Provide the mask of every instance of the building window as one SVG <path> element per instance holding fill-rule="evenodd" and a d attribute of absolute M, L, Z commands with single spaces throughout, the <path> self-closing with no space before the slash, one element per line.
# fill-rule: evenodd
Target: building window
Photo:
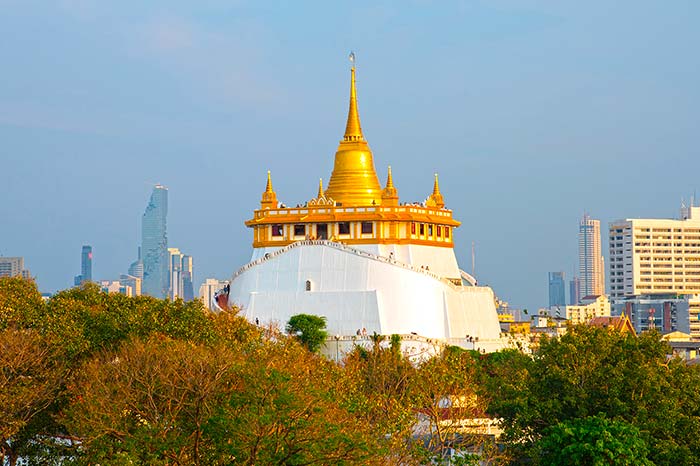
<path fill-rule="evenodd" d="M 414 235 L 415 235 L 416 231 L 416 225 L 413 221 L 411 224 L 411 234 Z"/>
<path fill-rule="evenodd" d="M 279 237 L 283 236 L 283 226 L 279 224 L 274 224 L 276 225 L 272 225 L 272 236 L 275 237 Z"/>
<path fill-rule="evenodd" d="M 423 236 L 425 233 L 425 224 L 422 224 L 422 222 L 419 226 L 419 235 Z"/>
<path fill-rule="evenodd" d="M 317 224 L 316 227 L 316 239 L 323 240 L 327 239 L 328 237 L 328 225 L 326 224 Z"/>
<path fill-rule="evenodd" d="M 373 223 L 371 222 L 362 222 L 361 227 L 361 233 L 364 234 L 372 234 L 373 232 Z"/>
<path fill-rule="evenodd" d="M 346 235 L 350 234 L 350 224 L 347 222 L 342 222 L 338 223 L 338 233 L 341 235 Z"/>
<path fill-rule="evenodd" d="M 450 229 L 449 227 L 446 227 L 444 228 L 445 238 L 450 238 Z"/>
<path fill-rule="evenodd" d="M 428 236 L 431 237 L 432 237 L 433 233 L 433 225 L 429 224 L 431 225 L 428 225 Z"/>
<path fill-rule="evenodd" d="M 306 228 L 305 225 L 301 224 L 296 224 L 298 225 L 294 225 L 294 235 L 297 236 L 305 236 L 306 232 Z"/>
<path fill-rule="evenodd" d="M 442 228 L 441 226 L 437 226 L 437 236 L 439 239 L 442 235 Z"/>

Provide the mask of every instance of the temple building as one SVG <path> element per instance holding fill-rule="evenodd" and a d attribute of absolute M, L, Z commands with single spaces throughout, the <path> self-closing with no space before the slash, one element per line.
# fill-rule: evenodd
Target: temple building
<path fill-rule="evenodd" d="M 350 101 L 346 129 L 335 155 L 334 167 L 326 189 L 320 180 L 316 196 L 292 208 L 279 204 L 269 171 L 259 207 L 246 224 L 253 232 L 253 252 L 251 261 L 233 274 L 230 284 L 229 304 L 240 306 L 247 319 L 260 323 L 277 322 L 282 328 L 292 315 L 303 313 L 325 316 L 329 334 L 341 337 L 378 333 L 382 335 L 397 334 L 437 340 L 446 343 L 490 351 L 500 348 L 500 329 L 496 311 L 494 293 L 489 287 L 479 286 L 474 278 L 459 268 L 454 251 L 453 232 L 460 224 L 446 207 L 436 174 L 433 183 L 432 191 L 422 204 L 402 203 L 389 166 L 385 183 L 382 189 L 375 169 L 372 152 L 364 136 L 359 122 L 354 65 L 351 69 Z"/>

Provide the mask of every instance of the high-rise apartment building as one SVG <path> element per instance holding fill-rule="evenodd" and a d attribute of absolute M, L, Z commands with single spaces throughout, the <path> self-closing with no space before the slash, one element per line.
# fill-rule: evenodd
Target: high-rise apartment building
<path fill-rule="evenodd" d="M 92 261 L 93 257 L 92 250 L 92 246 L 88 245 L 83 245 L 81 253 L 81 274 L 76 276 L 74 280 L 74 285 L 78 286 L 85 282 L 89 282 L 92 281 Z"/>
<path fill-rule="evenodd" d="M 604 260 L 602 254 L 600 228 L 600 221 L 592 219 L 586 213 L 579 224 L 579 272 L 581 283 L 581 291 L 582 297 L 593 296 L 597 296 L 605 294 L 605 287 Z"/>
<path fill-rule="evenodd" d="M 24 278 L 30 278 L 30 271 L 24 268 L 24 257 L 6 257 L 0 256 L 0 277 L 13 277 L 20 276 Z"/>
<path fill-rule="evenodd" d="M 580 278 L 575 276 L 569 283 L 570 287 L 570 297 L 569 304 L 573 306 L 574 305 L 578 305 L 581 301 L 581 283 Z"/>
<path fill-rule="evenodd" d="M 549 307 L 563 307 L 566 305 L 565 292 L 565 283 L 564 272 L 548 272 L 549 280 Z"/>
<path fill-rule="evenodd" d="M 169 284 L 169 263 L 167 231 L 168 189 L 161 185 L 155 185 L 142 219 L 142 249 L 143 271 L 143 293 L 161 299 L 168 296 Z"/>
<path fill-rule="evenodd" d="M 626 219 L 613 222 L 609 225 L 610 253 L 610 290 L 612 299 L 643 295 L 674 294 L 700 294 L 700 207 L 682 207 L 680 219 Z"/>

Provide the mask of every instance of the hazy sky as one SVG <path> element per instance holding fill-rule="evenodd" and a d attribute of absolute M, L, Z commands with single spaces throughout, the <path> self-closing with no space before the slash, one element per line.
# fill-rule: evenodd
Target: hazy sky
<path fill-rule="evenodd" d="M 280 201 L 294 205 L 315 196 L 319 176 L 328 182 L 338 141 L 342 137 L 347 111 L 350 49 L 357 54 L 359 109 L 382 184 L 389 164 L 402 201 L 421 201 L 431 192 L 433 173 L 438 172 L 446 202 L 462 225 L 455 234 L 457 256 L 465 270 L 471 270 L 470 243 L 476 243 L 476 276 L 514 306 L 534 308 L 547 304 L 547 271 L 564 270 L 569 280 L 577 264 L 578 221 L 585 210 L 604 224 L 625 217 L 675 217 L 681 200 L 700 187 L 700 3 L 696 0 L 535 1 L 517 0 L 380 2 L 140 1 L 67 0 L 63 1 L 0 0 L 0 255 L 23 257 L 43 292 L 69 287 L 80 270 L 81 244 L 94 245 L 94 279 L 116 279 L 135 258 L 140 236 L 140 221 L 154 183 L 169 186 L 168 243 L 194 256 L 196 288 L 205 277 L 227 278 L 250 258 L 252 235 L 243 225 L 258 205 L 268 168 Z"/>

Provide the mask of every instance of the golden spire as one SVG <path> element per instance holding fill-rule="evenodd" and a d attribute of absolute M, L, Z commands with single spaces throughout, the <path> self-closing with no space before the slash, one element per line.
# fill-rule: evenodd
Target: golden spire
<path fill-rule="evenodd" d="M 394 188 L 392 175 L 391 166 L 388 166 L 388 170 L 386 186 L 385 189 Z"/>
<path fill-rule="evenodd" d="M 427 200 L 427 206 L 434 207 L 443 208 L 445 204 L 443 197 L 439 189 L 438 175 L 436 172 L 435 177 L 433 191 Z"/>
<path fill-rule="evenodd" d="M 385 188 L 382 191 L 382 205 L 391 205 L 395 206 L 398 205 L 399 198 L 397 189 L 394 187 L 391 166 L 389 166 L 388 169 L 387 179 Z"/>
<path fill-rule="evenodd" d="M 364 141 L 357 106 L 355 71 L 354 64 L 351 69 L 351 81 L 350 100 L 346 128 L 343 140 L 346 141 Z"/>
<path fill-rule="evenodd" d="M 273 190 L 270 171 L 267 171 L 267 181 L 265 190 L 262 195 L 261 202 L 261 209 L 276 209 L 278 206 L 278 204 L 275 191 Z"/>
<path fill-rule="evenodd" d="M 434 178 L 434 185 L 432 195 L 434 196 L 438 196 L 442 195 L 440 193 L 439 186 L 438 175 L 439 174 L 435 173 Z"/>
<path fill-rule="evenodd" d="M 350 55 L 350 59 L 353 64 L 351 68 L 351 84 L 348 117 L 344 136 L 338 147 L 335 157 L 334 167 L 325 196 L 334 199 L 339 205 L 377 205 L 381 200 L 381 189 L 374 166 L 372 153 L 362 133 L 357 103 L 354 58 L 354 53 Z"/>
<path fill-rule="evenodd" d="M 323 187 L 322 177 L 319 180 L 319 187 L 318 191 L 317 198 L 320 199 L 325 197 Z"/>
<path fill-rule="evenodd" d="M 273 191 L 271 179 L 271 173 L 268 169 L 267 174 L 267 181 L 266 186 L 265 193 L 273 193 Z"/>

